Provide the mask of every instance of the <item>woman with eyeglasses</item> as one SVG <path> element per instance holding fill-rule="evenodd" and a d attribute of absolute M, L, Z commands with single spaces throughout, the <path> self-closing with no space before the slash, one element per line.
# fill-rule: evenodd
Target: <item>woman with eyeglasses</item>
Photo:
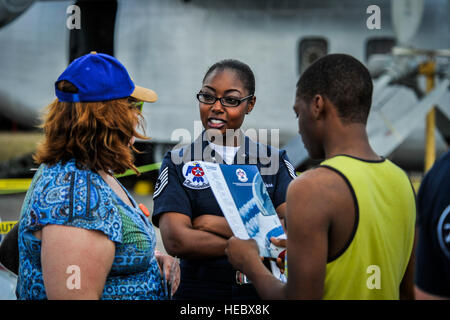
<path fill-rule="evenodd" d="M 165 288 L 163 278 L 172 279 L 172 292 L 176 291 L 179 278 L 179 268 L 172 257 L 155 252 L 156 237 L 146 209 L 135 202 L 132 197 L 114 176 L 130 168 L 138 172 L 133 163 L 132 149 L 135 138 L 147 138 L 137 131 L 142 119 L 141 110 L 143 102 L 155 102 L 158 96 L 152 90 L 135 86 L 123 65 L 116 59 L 108 55 L 93 52 L 74 60 L 55 82 L 56 100 L 47 107 L 47 112 L 43 125 L 45 138 L 33 158 L 40 166 L 34 177 L 23 204 L 19 225 L 18 238 L 20 261 L 18 273 L 17 294 L 18 299 L 36 300 L 49 299 L 165 299 L 170 295 Z"/>
<path fill-rule="evenodd" d="M 278 214 L 282 219 L 285 209 L 285 197 L 288 184 L 295 178 L 295 172 L 287 157 L 285 152 L 266 145 L 255 142 L 245 135 L 241 129 L 245 117 L 251 113 L 256 103 L 254 75 L 249 66 L 237 60 L 223 60 L 211 66 L 204 76 L 201 89 L 197 96 L 199 103 L 200 118 L 205 130 L 191 145 L 180 149 L 169 151 L 163 160 L 153 198 L 154 202 L 153 223 L 160 228 L 164 246 L 168 252 L 181 258 L 181 280 L 179 289 L 175 295 L 175 299 L 259 299 L 256 291 L 243 275 L 232 268 L 224 253 L 228 238 L 232 236 L 231 230 L 212 192 L 208 182 L 198 161 L 206 161 L 229 164 L 253 164 L 258 166 L 269 194 Z"/>

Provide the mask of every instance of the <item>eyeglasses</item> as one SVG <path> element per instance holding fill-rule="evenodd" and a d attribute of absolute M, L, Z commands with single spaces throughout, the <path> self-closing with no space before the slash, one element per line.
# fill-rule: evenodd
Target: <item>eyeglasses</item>
<path fill-rule="evenodd" d="M 254 96 L 250 95 L 240 99 L 231 97 L 223 97 L 219 98 L 209 94 L 201 93 L 201 92 L 196 95 L 196 96 L 199 101 L 199 102 L 204 103 L 210 105 L 214 104 L 218 99 L 222 105 L 222 106 L 227 107 L 235 107 L 239 106 L 242 102 Z"/>

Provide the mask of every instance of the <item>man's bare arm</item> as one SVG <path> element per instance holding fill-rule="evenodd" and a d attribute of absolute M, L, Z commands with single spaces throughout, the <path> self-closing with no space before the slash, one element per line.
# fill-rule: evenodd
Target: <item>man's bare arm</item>
<path fill-rule="evenodd" d="M 287 242 L 288 268 L 289 280 L 287 284 L 287 292 L 286 294 L 288 299 L 321 299 L 323 294 L 328 248 L 328 231 L 330 223 L 330 219 L 328 214 L 330 203 L 327 197 L 327 191 L 323 189 L 326 185 L 321 182 L 322 176 L 317 170 L 307 172 L 290 184 L 287 195 L 287 206 L 288 238 Z"/>

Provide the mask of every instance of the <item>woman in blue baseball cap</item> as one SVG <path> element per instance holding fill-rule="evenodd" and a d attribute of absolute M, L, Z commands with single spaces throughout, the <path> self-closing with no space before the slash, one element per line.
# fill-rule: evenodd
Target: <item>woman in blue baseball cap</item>
<path fill-rule="evenodd" d="M 17 297 L 23 299 L 163 299 L 170 294 L 164 288 L 162 278 L 173 279 L 172 292 L 177 290 L 179 279 L 179 266 L 171 256 L 155 253 L 155 236 L 153 227 L 148 218 L 148 211 L 138 205 L 114 176 L 130 168 L 138 172 L 133 163 L 134 138 L 147 138 L 137 131 L 142 119 L 141 110 L 143 102 L 155 102 L 158 96 L 151 90 L 134 85 L 125 68 L 117 59 L 108 55 L 93 52 L 72 62 L 55 83 L 56 100 L 48 106 L 43 125 L 45 138 L 33 158 L 40 166 L 34 177 L 23 204 L 19 226 L 19 245 L 20 263 L 18 272 Z"/>

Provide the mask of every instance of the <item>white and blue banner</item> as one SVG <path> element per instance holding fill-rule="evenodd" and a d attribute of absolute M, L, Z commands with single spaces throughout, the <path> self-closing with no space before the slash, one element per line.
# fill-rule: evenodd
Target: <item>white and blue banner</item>
<path fill-rule="evenodd" d="M 285 249 L 274 246 L 270 241 L 270 237 L 282 238 L 286 237 L 276 212 L 258 169 L 256 165 L 228 165 L 205 162 L 199 163 L 203 169 L 217 201 L 235 236 L 241 239 L 254 239 L 258 244 L 260 256 L 276 258 Z"/>

